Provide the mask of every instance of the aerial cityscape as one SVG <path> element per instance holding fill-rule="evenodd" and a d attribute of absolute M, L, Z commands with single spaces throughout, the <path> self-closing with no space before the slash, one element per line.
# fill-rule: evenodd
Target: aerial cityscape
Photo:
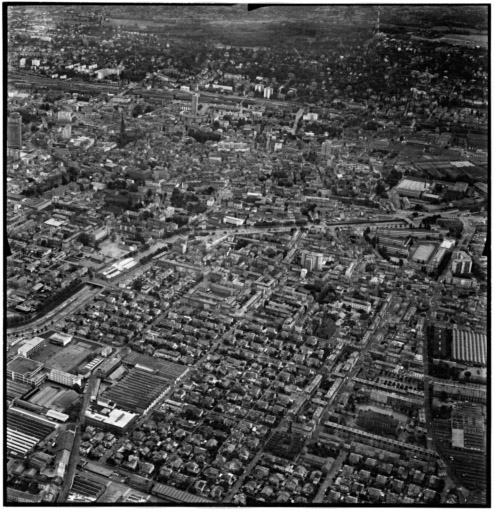
<path fill-rule="evenodd" d="M 489 70 L 489 4 L 332 5 L 178 4 L 4 3 L 4 246 L 4 505 L 86 504 L 206 506 L 490 506 L 488 318 Z"/>

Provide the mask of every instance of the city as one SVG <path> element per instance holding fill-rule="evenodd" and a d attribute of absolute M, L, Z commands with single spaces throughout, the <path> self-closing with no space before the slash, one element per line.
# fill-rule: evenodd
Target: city
<path fill-rule="evenodd" d="M 9 252 L 4 259 L 5 393 L 4 504 L 100 504 L 238 506 L 370 505 L 489 506 L 488 252 L 489 140 L 489 5 L 341 5 L 289 6 L 126 4 L 6 4 L 2 12 L 7 25 L 4 221 Z"/>

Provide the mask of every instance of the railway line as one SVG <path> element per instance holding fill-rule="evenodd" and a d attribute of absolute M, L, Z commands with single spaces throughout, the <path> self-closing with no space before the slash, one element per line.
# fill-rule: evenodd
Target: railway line
<path fill-rule="evenodd" d="M 8 72 L 8 83 L 22 87 L 29 87 L 33 85 L 43 88 L 49 88 L 66 90 L 70 90 L 76 92 L 105 92 L 113 94 L 117 94 L 127 89 L 117 84 L 87 82 L 69 79 L 65 80 L 40 76 L 22 72 Z M 245 98 L 241 96 L 229 96 L 200 91 L 200 101 L 239 104 L 255 104 L 267 106 L 269 105 L 294 108 L 300 105 L 295 103 L 273 100 L 268 101 L 263 99 Z M 127 90 L 127 94 L 147 98 L 166 100 L 189 100 L 191 97 L 191 93 L 172 89 L 150 90 L 139 87 Z"/>

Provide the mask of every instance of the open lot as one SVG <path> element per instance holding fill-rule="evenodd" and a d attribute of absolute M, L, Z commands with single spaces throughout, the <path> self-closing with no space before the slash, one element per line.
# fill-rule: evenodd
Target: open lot
<path fill-rule="evenodd" d="M 84 359 L 90 355 L 93 351 L 78 344 L 72 343 L 65 347 L 56 346 L 50 343 L 36 355 L 36 360 L 44 363 L 48 368 L 57 369 L 68 372 L 72 369 L 80 365 Z"/>
<path fill-rule="evenodd" d="M 478 34 L 463 35 L 455 34 L 450 34 L 448 33 L 443 36 L 441 40 L 447 40 L 454 43 L 461 44 L 472 45 L 476 45 L 480 46 L 484 48 L 488 48 L 488 35 Z"/>
<path fill-rule="evenodd" d="M 125 249 L 120 248 L 118 243 L 110 240 L 106 240 L 100 244 L 100 253 L 107 257 L 114 258 L 120 258 L 126 255 L 129 251 Z"/>

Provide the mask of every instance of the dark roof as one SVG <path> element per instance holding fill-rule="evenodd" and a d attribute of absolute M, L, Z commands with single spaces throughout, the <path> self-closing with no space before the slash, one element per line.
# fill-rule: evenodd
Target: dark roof
<path fill-rule="evenodd" d="M 7 365 L 7 369 L 9 372 L 13 372 L 21 374 L 26 374 L 31 373 L 37 369 L 44 366 L 43 364 L 20 356 L 14 359 Z"/>
<path fill-rule="evenodd" d="M 176 488 L 163 484 L 156 484 L 152 490 L 152 494 L 160 497 L 167 498 L 174 502 L 179 503 L 215 503 L 214 501 L 176 489 Z"/>

